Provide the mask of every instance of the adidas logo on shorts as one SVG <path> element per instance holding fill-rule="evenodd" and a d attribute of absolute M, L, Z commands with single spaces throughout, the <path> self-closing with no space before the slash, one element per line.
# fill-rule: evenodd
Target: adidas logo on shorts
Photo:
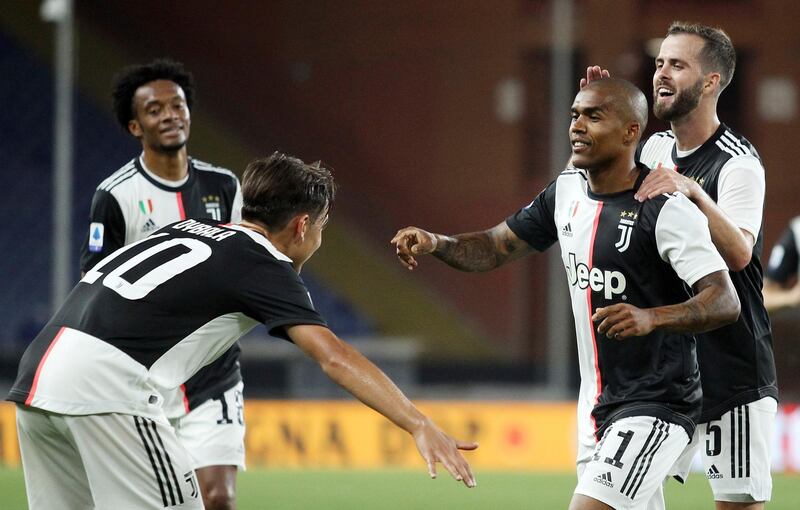
<path fill-rule="evenodd" d="M 712 464 L 710 468 L 708 470 L 706 474 L 707 478 L 710 479 L 719 479 L 723 478 L 723 475 L 722 475 L 714 464 Z"/>
<path fill-rule="evenodd" d="M 612 488 L 614 487 L 612 480 L 610 471 L 606 473 L 603 473 L 603 474 L 594 478 L 593 481 Z"/>
<path fill-rule="evenodd" d="M 574 235 L 573 234 L 570 223 L 567 223 L 561 232 L 562 235 L 567 237 L 571 237 Z"/>

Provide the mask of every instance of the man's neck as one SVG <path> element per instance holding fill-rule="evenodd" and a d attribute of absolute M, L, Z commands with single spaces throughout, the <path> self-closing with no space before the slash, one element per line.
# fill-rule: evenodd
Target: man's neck
<path fill-rule="evenodd" d="M 671 129 L 675 136 L 677 148 L 682 151 L 686 151 L 697 148 L 707 141 L 716 131 L 721 125 L 716 113 L 716 103 L 712 104 L 700 105 L 693 111 L 684 117 L 671 122 Z"/>
<path fill-rule="evenodd" d="M 185 178 L 188 173 L 188 155 L 185 147 L 173 152 L 160 152 L 145 148 L 143 152 L 142 158 L 147 169 L 157 176 L 170 181 L 179 181 Z"/>
<path fill-rule="evenodd" d="M 637 167 L 632 158 L 626 159 L 621 163 L 613 164 L 601 169 L 588 170 L 588 180 L 591 191 L 596 194 L 606 195 L 633 189 L 635 183 L 640 173 L 640 169 Z"/>
<path fill-rule="evenodd" d="M 271 232 L 264 226 L 254 221 L 242 220 L 239 224 L 243 227 L 247 228 L 263 236 L 279 251 L 288 257 L 293 260 L 293 266 L 298 274 L 302 268 L 302 264 L 298 264 L 292 256 L 291 247 L 291 233 L 286 229 L 279 232 Z"/>

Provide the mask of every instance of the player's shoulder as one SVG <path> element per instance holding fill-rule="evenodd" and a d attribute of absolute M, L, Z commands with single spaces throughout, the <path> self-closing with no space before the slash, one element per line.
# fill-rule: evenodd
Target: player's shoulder
<path fill-rule="evenodd" d="M 720 133 L 714 144 L 721 155 L 724 154 L 726 158 L 755 158 L 761 160 L 757 151 L 751 142 L 742 135 L 725 125 L 720 128 Z"/>
<path fill-rule="evenodd" d="M 574 166 L 570 164 L 563 170 L 559 174 L 553 182 L 554 185 L 560 182 L 567 182 L 583 184 L 588 182 L 588 175 L 586 170 Z"/>
<path fill-rule="evenodd" d="M 96 191 L 112 192 L 116 188 L 133 179 L 138 174 L 138 168 L 136 164 L 136 158 L 133 158 L 105 179 L 97 186 Z"/>
<path fill-rule="evenodd" d="M 193 168 L 198 172 L 198 175 L 209 176 L 215 175 L 224 177 L 234 182 L 238 181 L 236 174 L 232 171 L 226 168 L 215 165 L 195 158 L 190 159 Z"/>
<path fill-rule="evenodd" d="M 656 132 L 650 135 L 647 139 L 647 141 L 654 140 L 675 140 L 675 134 L 670 130 L 666 130 L 664 131 Z"/>

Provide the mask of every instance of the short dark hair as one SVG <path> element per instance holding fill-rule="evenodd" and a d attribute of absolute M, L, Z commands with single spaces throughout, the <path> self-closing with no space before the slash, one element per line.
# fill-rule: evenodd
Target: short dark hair
<path fill-rule="evenodd" d="M 276 151 L 269 157 L 252 161 L 247 167 L 242 177 L 242 192 L 243 198 L 242 219 L 261 223 L 271 231 L 282 230 L 293 216 L 307 212 L 314 222 L 322 215 L 328 212 L 335 198 L 336 188 L 331 171 L 319 161 L 308 164 L 297 158 Z"/>
<path fill-rule="evenodd" d="M 190 111 L 194 103 L 195 89 L 195 83 L 192 74 L 184 68 L 182 63 L 166 58 L 159 58 L 147 64 L 132 65 L 124 68 L 114 77 L 112 97 L 113 101 L 113 109 L 116 117 L 121 126 L 127 131 L 128 124 L 134 117 L 134 111 L 133 100 L 136 90 L 144 84 L 157 80 L 167 80 L 176 83 L 184 91 L 187 106 Z"/>
<path fill-rule="evenodd" d="M 720 73 L 720 92 L 726 88 L 731 81 L 735 71 L 736 63 L 736 53 L 732 41 L 726 32 L 721 29 L 700 24 L 674 21 L 669 28 L 666 36 L 683 34 L 696 35 L 704 40 L 704 45 L 699 56 L 700 62 L 705 72 L 711 71 Z"/>
<path fill-rule="evenodd" d="M 648 117 L 648 104 L 645 94 L 637 87 L 632 83 L 624 79 L 613 77 L 607 77 L 589 82 L 585 89 L 597 89 L 605 91 L 612 97 L 615 112 L 623 122 L 635 122 L 639 124 L 639 137 L 644 132 L 647 125 Z"/>

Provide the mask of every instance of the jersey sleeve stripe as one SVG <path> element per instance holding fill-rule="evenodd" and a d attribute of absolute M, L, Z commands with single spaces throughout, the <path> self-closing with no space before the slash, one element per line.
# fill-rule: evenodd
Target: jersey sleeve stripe
<path fill-rule="evenodd" d="M 58 341 L 64 331 L 65 331 L 66 327 L 62 326 L 50 344 L 48 348 L 42 357 L 37 368 L 28 397 L 25 402 L 26 405 L 30 406 L 34 398 L 38 384 L 39 378 L 44 365 L 51 351 Z"/>
<path fill-rule="evenodd" d="M 746 155 L 752 155 L 751 150 L 746 146 L 737 138 L 733 134 L 727 131 L 723 135 L 723 140 L 730 142 L 734 146 L 738 148 Z"/>
<path fill-rule="evenodd" d="M 202 161 L 194 159 L 192 159 L 192 163 L 196 170 L 201 171 L 206 171 L 218 173 L 226 175 L 234 179 L 238 180 L 234 172 L 226 168 L 218 167 Z"/>
<path fill-rule="evenodd" d="M 733 151 L 733 149 L 726 145 L 721 141 L 717 139 L 716 144 L 722 151 L 723 151 L 729 154 L 733 157 L 736 157 L 742 155 Z"/>
<path fill-rule="evenodd" d="M 136 174 L 138 170 L 137 171 L 136 167 L 131 163 L 113 174 L 99 185 L 98 189 L 109 191 L 115 187 L 120 183 L 128 179 Z"/>

